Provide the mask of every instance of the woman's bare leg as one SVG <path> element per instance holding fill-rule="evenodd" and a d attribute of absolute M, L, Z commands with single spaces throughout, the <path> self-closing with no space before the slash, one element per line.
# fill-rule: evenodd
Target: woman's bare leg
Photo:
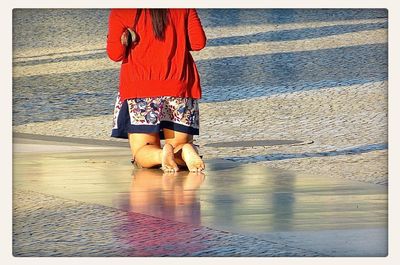
<path fill-rule="evenodd" d="M 161 150 L 160 144 L 160 140 L 158 134 L 132 133 L 134 134 L 129 134 L 129 141 L 131 149 L 132 155 L 138 165 L 145 168 L 149 168 L 161 165 L 163 170 L 168 171 L 177 171 L 178 167 L 174 160 L 173 148 L 170 144 L 166 144 Z"/>

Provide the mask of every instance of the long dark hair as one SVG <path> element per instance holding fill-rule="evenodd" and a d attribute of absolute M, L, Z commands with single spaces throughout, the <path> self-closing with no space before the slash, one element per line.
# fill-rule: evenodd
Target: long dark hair
<path fill-rule="evenodd" d="M 149 9 L 150 15 L 151 15 L 153 31 L 155 38 L 159 40 L 164 40 L 165 36 L 165 29 L 168 24 L 168 10 L 166 9 Z M 138 9 L 136 14 L 135 21 L 135 25 L 136 25 L 138 21 L 143 9 Z"/>

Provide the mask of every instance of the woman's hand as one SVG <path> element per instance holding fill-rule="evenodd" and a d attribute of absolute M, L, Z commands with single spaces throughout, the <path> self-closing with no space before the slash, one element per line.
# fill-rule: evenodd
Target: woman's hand
<path fill-rule="evenodd" d="M 122 45 L 127 46 L 131 43 L 136 43 L 137 41 L 137 36 L 135 32 L 129 28 L 126 29 L 121 36 L 121 43 Z"/>
<path fill-rule="evenodd" d="M 128 46 L 128 38 L 130 37 L 129 35 L 129 31 L 127 30 L 125 30 L 121 36 L 121 44 L 125 46 Z"/>

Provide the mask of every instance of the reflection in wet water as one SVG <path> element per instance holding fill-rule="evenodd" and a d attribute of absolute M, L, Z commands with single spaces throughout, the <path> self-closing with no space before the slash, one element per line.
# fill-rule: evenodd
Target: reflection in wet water
<path fill-rule="evenodd" d="M 299 231 L 333 229 L 343 229 L 381 227 L 387 225 L 387 187 L 383 186 L 348 181 L 320 176 L 312 176 L 274 169 L 261 165 L 206 161 L 206 169 L 205 176 L 182 171 L 174 175 L 164 175 L 161 170 L 133 170 L 128 161 L 123 162 L 129 153 L 129 149 L 97 152 L 89 151 L 85 152 L 32 155 L 28 153 L 16 153 L 14 164 L 15 169 L 13 182 L 14 187 L 41 192 L 69 199 L 104 205 L 127 212 L 135 212 L 168 220 L 209 227 L 225 231 L 262 233 L 282 231 Z M 162 226 L 157 220 L 150 226 L 162 230 Z"/>
<path fill-rule="evenodd" d="M 272 180 L 274 189 L 272 196 L 273 213 L 273 223 L 272 221 L 274 231 L 288 231 L 292 230 L 293 212 L 295 205 L 295 193 L 294 195 L 295 178 L 294 174 L 287 172 L 281 172 L 274 175 Z"/>
<path fill-rule="evenodd" d="M 211 194 L 207 194 L 206 201 L 209 206 L 203 214 L 207 220 L 212 215 L 212 222 L 221 226 L 225 225 L 229 227 L 234 227 L 237 222 L 236 216 L 240 213 L 242 208 L 247 206 L 240 193 L 236 192 L 237 188 L 245 184 L 245 176 L 242 168 L 236 167 L 231 169 L 231 172 L 225 170 L 219 171 L 222 173 L 218 175 L 213 174 L 209 179 L 208 177 L 207 186 L 214 187 L 215 191 Z M 212 171 L 216 167 L 210 165 Z"/>
<path fill-rule="evenodd" d="M 198 174 L 185 171 L 174 173 L 164 174 L 161 170 L 153 169 L 135 169 L 132 173 L 132 179 L 128 198 L 124 195 L 119 198 L 120 206 L 127 210 L 138 213 L 143 213 L 149 216 L 155 216 L 163 219 L 153 218 L 146 218 L 140 219 L 135 215 L 130 216 L 131 220 L 118 227 L 114 232 L 119 241 L 135 249 L 135 256 L 157 256 L 172 255 L 169 253 L 193 253 L 208 247 L 207 235 L 203 235 L 200 230 L 193 230 L 193 225 L 201 225 L 201 210 L 199 198 L 196 193 L 202 184 L 205 178 L 203 172 Z M 202 238 L 205 240 L 197 240 L 196 243 L 184 241 L 190 240 L 190 238 Z M 177 220 L 183 223 L 172 223 L 167 220 Z M 138 223 L 141 230 L 137 232 Z M 125 202 L 127 198 L 130 202 Z M 152 241 L 147 239 L 152 237 Z"/>
<path fill-rule="evenodd" d="M 199 199 L 196 194 L 197 190 L 201 185 L 206 177 L 203 173 L 196 174 L 186 171 L 173 174 L 165 174 L 160 170 L 137 169 L 132 174 L 132 179 L 129 202 L 130 202 L 130 211 L 143 213 L 167 219 L 177 220 L 193 224 L 200 224 L 200 204 Z"/>
<path fill-rule="evenodd" d="M 130 149 L 107 150 L 101 151 L 90 151 L 35 153 L 18 152 L 14 154 L 13 188 L 19 190 L 18 205 L 24 205 L 25 199 L 20 191 L 32 191 L 46 195 L 46 201 L 39 202 L 40 207 L 17 209 L 20 215 L 17 221 L 19 231 L 13 231 L 18 238 L 29 238 L 26 249 L 39 256 L 44 248 L 52 256 L 51 249 L 72 249 L 74 253 L 85 250 L 96 254 L 100 245 L 104 256 L 115 254 L 116 248 L 129 256 L 208 255 L 211 247 L 216 254 L 222 253 L 226 256 L 239 253 L 241 248 L 246 248 L 246 242 L 257 249 L 260 243 L 272 242 L 295 243 L 302 249 L 315 248 L 320 242 L 325 250 L 337 242 L 345 242 L 345 252 L 351 257 L 354 242 L 366 253 L 376 245 L 386 246 L 387 236 L 381 231 L 387 227 L 387 186 L 375 185 L 320 176 L 315 176 L 268 168 L 264 165 L 215 162 L 207 161 L 206 177 L 182 171 L 175 175 L 166 175 L 160 170 L 132 170 L 132 166 L 126 159 Z M 363 239 L 371 240 L 371 245 L 359 244 Z M 372 230 L 380 232 L 365 236 L 363 232 Z M 337 255 L 337 248 L 325 252 Z M 272 250 L 271 255 L 283 254 L 277 251 Z M 275 243 L 270 243 L 267 248 L 274 248 Z M 61 198 L 63 203 L 52 203 Z M 95 219 L 100 214 L 105 214 L 101 218 Z M 327 246 L 325 240 L 331 241 Z M 28 205 L 36 203 L 31 201 Z"/>
<path fill-rule="evenodd" d="M 200 190 L 203 199 L 208 207 L 203 207 L 202 214 L 203 224 L 226 229 L 228 227 L 240 232 L 255 230 L 282 231 L 289 231 L 293 229 L 292 224 L 293 214 L 296 210 L 295 199 L 295 184 L 296 176 L 289 172 L 279 171 L 271 171 L 271 169 L 264 167 L 250 167 L 241 165 L 233 169 L 227 169 L 217 175 L 211 173 L 207 180 L 205 187 L 211 186 L 214 190 L 213 194 L 208 194 L 206 191 Z"/>

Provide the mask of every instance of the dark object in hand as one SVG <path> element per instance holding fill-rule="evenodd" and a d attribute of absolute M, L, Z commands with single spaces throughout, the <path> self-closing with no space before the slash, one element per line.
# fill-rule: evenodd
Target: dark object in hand
<path fill-rule="evenodd" d="M 127 30 L 127 45 L 128 47 L 132 45 L 132 43 L 136 43 L 138 38 L 137 39 L 137 34 L 134 32 L 136 31 L 134 31 L 129 28 Z"/>
<path fill-rule="evenodd" d="M 133 44 L 136 44 L 138 41 L 138 36 L 134 31 L 129 28 L 123 33 L 123 34 L 121 37 L 121 42 L 125 47 L 126 45 L 126 50 L 125 57 L 129 57 L 128 56 Z"/>

